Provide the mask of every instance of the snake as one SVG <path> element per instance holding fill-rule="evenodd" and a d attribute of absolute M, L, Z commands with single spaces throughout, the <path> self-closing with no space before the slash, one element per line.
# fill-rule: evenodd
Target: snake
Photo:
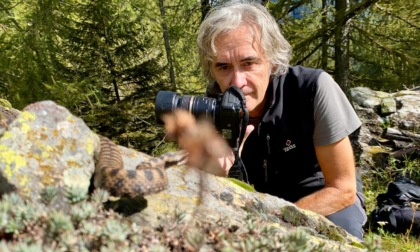
<path fill-rule="evenodd" d="M 124 168 L 122 157 L 116 144 L 104 136 L 100 136 L 100 151 L 98 161 L 95 167 L 95 186 L 106 189 L 112 196 L 133 198 L 159 192 L 167 188 L 168 182 L 167 174 L 165 169 L 174 165 L 179 165 L 185 163 L 187 156 L 187 152 L 183 150 L 165 153 L 157 157 L 153 157 L 148 161 L 139 163 L 135 169 L 130 170 Z"/>
<path fill-rule="evenodd" d="M 174 165 L 178 165 L 186 163 L 187 156 L 187 152 L 182 150 L 165 153 L 157 157 L 153 157 L 146 161 L 138 164 L 135 169 L 125 169 L 122 157 L 118 145 L 105 136 L 98 135 L 100 140 L 100 149 L 98 157 L 95 164 L 95 171 L 93 175 L 94 186 L 105 189 L 114 197 L 126 197 L 133 198 L 159 192 L 167 188 L 168 184 L 168 178 L 166 172 L 166 168 Z M 20 115 L 20 111 L 0 106 L 0 129 L 5 128 Z"/>

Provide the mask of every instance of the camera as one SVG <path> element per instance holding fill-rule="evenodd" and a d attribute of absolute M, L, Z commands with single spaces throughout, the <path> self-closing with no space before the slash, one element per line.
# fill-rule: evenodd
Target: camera
<path fill-rule="evenodd" d="M 177 109 L 182 109 L 189 112 L 198 118 L 206 118 L 212 121 L 216 128 L 233 149 L 237 149 L 243 137 L 246 126 L 248 122 L 248 110 L 246 109 L 245 98 L 241 90 L 235 86 L 230 86 L 224 93 L 219 95 L 215 98 L 205 97 L 186 95 L 182 96 L 170 91 L 159 91 L 156 97 L 155 108 L 155 115 L 158 123 L 163 124 L 161 120 L 162 114 L 169 113 Z"/>

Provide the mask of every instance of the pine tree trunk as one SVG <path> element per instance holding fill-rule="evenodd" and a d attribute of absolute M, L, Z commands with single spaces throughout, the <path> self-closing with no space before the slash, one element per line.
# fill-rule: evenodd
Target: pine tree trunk
<path fill-rule="evenodd" d="M 329 37 L 327 32 L 325 32 L 322 38 L 322 49 L 321 68 L 327 71 L 328 65 L 328 39 Z M 327 0 L 322 0 L 322 29 L 325 29 L 326 31 L 327 25 Z"/>
<path fill-rule="evenodd" d="M 349 79 L 350 75 L 349 66 L 349 39 L 350 23 L 350 19 L 346 19 L 346 13 L 350 6 L 349 0 L 335 0 L 336 13 L 335 17 L 337 25 L 335 31 L 335 79 L 342 89 L 345 91 L 349 88 L 350 83 Z"/>
<path fill-rule="evenodd" d="M 201 0 L 201 21 L 203 21 L 207 14 L 210 10 L 211 9 L 210 2 L 209 0 Z"/>
<path fill-rule="evenodd" d="M 168 29 L 166 23 L 166 15 L 165 11 L 164 2 L 163 0 L 159 0 L 159 6 L 162 20 L 161 24 L 163 32 L 163 36 L 164 40 L 166 54 L 169 67 L 170 81 L 173 90 L 175 91 L 176 89 L 175 73 L 171 54 L 171 49 L 170 45 Z"/>

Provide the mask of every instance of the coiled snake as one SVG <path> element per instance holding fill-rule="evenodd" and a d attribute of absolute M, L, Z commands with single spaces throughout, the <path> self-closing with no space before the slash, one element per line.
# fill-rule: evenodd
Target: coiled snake
<path fill-rule="evenodd" d="M 135 197 L 158 192 L 167 188 L 168 180 L 165 168 L 170 166 L 185 163 L 187 155 L 188 154 L 184 151 L 169 152 L 155 158 L 151 158 L 148 162 L 143 162 L 137 165 L 135 170 L 130 170 L 124 169 L 123 161 L 117 145 L 107 138 L 100 135 L 100 144 L 101 148 L 97 164 L 96 163 L 94 182 L 96 187 L 104 188 L 109 191 L 111 195 L 121 197 Z"/>

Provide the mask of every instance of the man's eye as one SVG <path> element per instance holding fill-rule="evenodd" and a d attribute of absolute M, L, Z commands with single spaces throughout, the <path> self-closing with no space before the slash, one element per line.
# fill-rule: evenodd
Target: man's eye
<path fill-rule="evenodd" d="M 242 65 L 246 66 L 250 66 L 254 64 L 254 62 L 244 62 L 244 64 Z"/>
<path fill-rule="evenodd" d="M 224 65 L 226 66 L 221 66 L 217 69 L 220 71 L 222 71 L 229 70 L 229 66 L 228 66 Z"/>

